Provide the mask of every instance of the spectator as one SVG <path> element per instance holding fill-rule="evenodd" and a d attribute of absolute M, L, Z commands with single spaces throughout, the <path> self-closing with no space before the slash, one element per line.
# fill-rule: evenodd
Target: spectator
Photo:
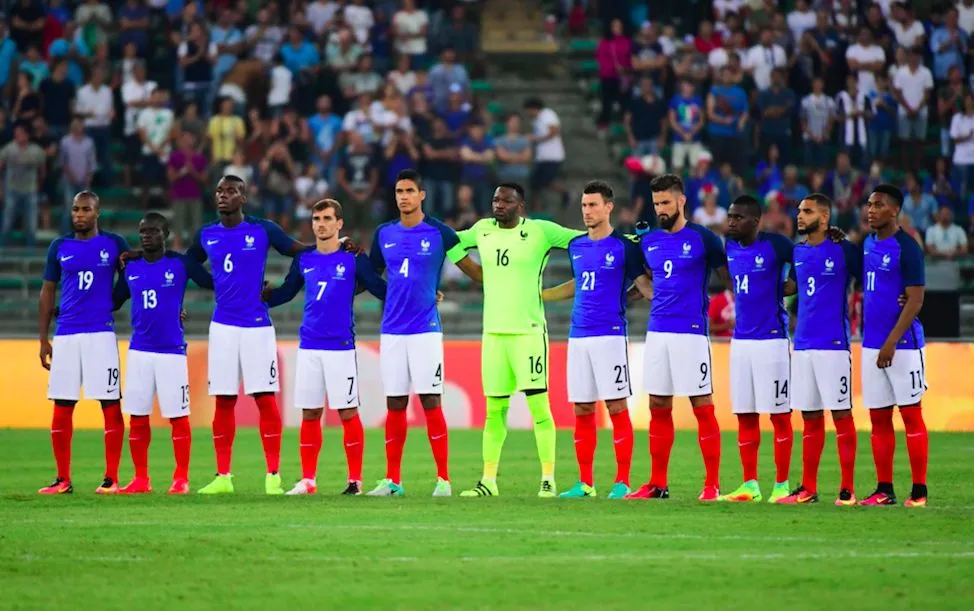
<path fill-rule="evenodd" d="M 202 146 L 205 141 L 206 124 L 200 116 L 197 104 L 193 101 L 184 105 L 174 130 L 176 134 L 175 138 L 178 141 L 183 133 L 191 134 L 197 150 L 201 150 Z"/>
<path fill-rule="evenodd" d="M 36 45 L 32 45 L 27 48 L 24 58 L 20 61 L 19 70 L 22 73 L 27 73 L 31 80 L 31 86 L 34 88 L 38 87 L 43 80 L 48 77 L 50 73 L 49 68 L 47 63 L 41 55 Z"/>
<path fill-rule="evenodd" d="M 383 153 L 385 178 L 383 188 L 393 206 L 395 206 L 395 190 L 396 178 L 400 171 L 416 167 L 420 159 L 420 153 L 409 131 L 400 126 L 396 125 L 389 130 Z"/>
<path fill-rule="evenodd" d="M 781 13 L 774 13 L 771 20 L 772 43 L 782 48 L 787 56 L 793 55 L 796 47 L 796 41 L 787 23 L 785 15 Z"/>
<path fill-rule="evenodd" d="M 325 179 L 320 177 L 318 167 L 313 164 L 308 164 L 301 175 L 295 179 L 294 190 L 296 198 L 295 217 L 300 225 L 301 239 L 306 242 L 314 242 L 314 237 L 311 232 L 312 227 L 310 222 L 312 208 L 315 203 L 329 196 L 329 184 Z"/>
<path fill-rule="evenodd" d="M 92 73 L 89 83 L 82 87 L 78 92 L 75 104 L 75 113 L 84 119 L 86 132 L 91 138 L 95 146 L 98 163 L 98 173 L 102 184 L 110 185 L 112 173 L 110 156 L 111 144 L 111 123 L 115 115 L 112 90 L 104 82 L 105 75 L 101 68 L 95 68 Z"/>
<path fill-rule="evenodd" d="M 765 211 L 761 218 L 761 229 L 766 232 L 777 233 L 789 237 L 794 236 L 794 222 L 791 216 L 783 211 L 784 205 L 783 198 L 780 193 L 772 191 L 767 194 L 764 199 L 765 205 Z"/>
<path fill-rule="evenodd" d="M 833 216 L 836 225 L 845 230 L 855 226 L 857 221 L 858 203 L 862 190 L 861 183 L 862 177 L 861 172 L 852 167 L 850 156 L 847 152 L 840 152 L 837 156 L 835 169 L 829 172 L 824 183 L 825 194 L 832 198 L 833 204 Z"/>
<path fill-rule="evenodd" d="M 237 149 L 242 146 L 245 133 L 244 123 L 240 117 L 233 114 L 234 101 L 230 98 L 224 98 L 220 100 L 219 113 L 211 118 L 207 127 L 207 139 L 211 153 L 211 168 L 221 177 L 224 166 L 231 162 Z"/>
<path fill-rule="evenodd" d="M 18 53 L 16 43 L 8 34 L 5 21 L 0 20 L 0 88 L 5 87 L 8 83 L 14 63 Z"/>
<path fill-rule="evenodd" d="M 740 154 L 746 150 L 745 128 L 748 122 L 748 104 L 747 95 L 739 86 L 731 84 L 729 67 L 725 67 L 719 72 L 720 82 L 712 87 L 707 99 L 708 131 L 711 138 L 710 142 L 713 155 L 718 165 L 726 162 L 730 162 L 736 173 L 743 174 L 747 162 L 746 155 Z"/>
<path fill-rule="evenodd" d="M 471 106 L 463 101 L 462 88 L 458 85 L 453 85 L 451 89 L 450 93 L 447 99 L 447 107 L 439 114 L 443 117 L 452 136 L 459 139 L 466 133 L 466 127 L 471 119 Z"/>
<path fill-rule="evenodd" d="M 243 52 L 246 47 L 243 35 L 234 22 L 236 15 L 232 10 L 221 10 L 218 14 L 217 23 L 210 29 L 210 42 L 216 46 L 217 57 L 213 66 L 213 87 L 209 96 L 210 100 L 214 97 L 214 93 L 226 74 L 228 74 L 236 63 L 239 55 Z"/>
<path fill-rule="evenodd" d="M 449 225 L 458 231 L 471 228 L 479 219 L 480 215 L 475 208 L 473 191 L 468 185 L 462 185 L 457 189 L 456 196 L 457 203 L 455 211 L 447 217 Z"/>
<path fill-rule="evenodd" d="M 697 33 L 693 40 L 693 45 L 696 51 L 703 55 L 708 55 L 714 50 L 723 46 L 724 42 L 720 33 L 715 31 L 713 22 L 703 18 L 699 23 L 697 27 Z"/>
<path fill-rule="evenodd" d="M 694 211 L 701 205 L 702 196 L 706 194 L 707 189 L 714 187 L 720 180 L 719 172 L 714 171 L 713 158 L 708 151 L 699 156 L 697 164 L 690 171 L 686 184 L 686 191 L 687 199 L 686 204 L 687 214 L 692 220 Z M 651 194 L 648 200 L 652 199 Z"/>
<path fill-rule="evenodd" d="M 157 83 L 146 79 L 146 69 L 144 64 L 140 62 L 133 68 L 133 79 L 122 86 L 122 98 L 125 108 L 123 132 L 125 140 L 125 184 L 131 187 L 133 183 L 131 173 L 131 169 L 137 165 L 142 154 L 143 143 L 136 124 L 140 112 L 144 109 L 152 106 L 152 95 L 157 87 Z"/>
<path fill-rule="evenodd" d="M 502 182 L 517 182 L 523 184 L 530 176 L 532 153 L 530 141 L 522 132 L 521 119 L 517 113 L 511 113 L 506 120 L 506 132 L 501 136 L 495 139 L 495 149 L 498 161 L 497 170 L 498 180 Z"/>
<path fill-rule="evenodd" d="M 289 104 L 291 97 L 294 78 L 292 71 L 285 66 L 283 56 L 279 53 L 275 58 L 274 63 L 270 70 L 270 86 L 267 99 L 268 112 L 273 117 L 278 117 L 282 113 L 284 108 Z"/>
<path fill-rule="evenodd" d="M 787 16 L 787 24 L 795 40 L 801 40 L 805 32 L 814 28 L 817 23 L 817 18 L 816 13 L 811 10 L 807 0 L 796 0 L 793 10 Z"/>
<path fill-rule="evenodd" d="M 194 101 L 199 105 L 205 107 L 210 91 L 213 78 L 213 64 L 217 56 L 217 46 L 210 41 L 208 32 L 201 23 L 194 23 L 190 25 L 188 35 L 179 46 L 177 52 L 181 72 L 182 98 Z"/>
<path fill-rule="evenodd" d="M 905 175 L 905 182 L 906 192 L 902 208 L 903 215 L 909 217 L 914 227 L 924 234 L 933 223 L 938 207 L 936 199 L 932 194 L 923 192 L 922 187 L 914 171 L 908 171 Z"/>
<path fill-rule="evenodd" d="M 940 208 L 937 214 L 937 223 L 927 230 L 925 236 L 927 254 L 936 259 L 952 260 L 963 256 L 967 253 L 968 241 L 967 235 L 961 227 L 953 222 L 953 211 L 947 206 Z"/>
<path fill-rule="evenodd" d="M 932 175 L 928 180 L 926 188 L 937 199 L 938 207 L 946 205 L 955 208 L 960 202 L 960 188 L 959 181 L 951 177 L 950 159 L 944 157 L 938 157 L 935 162 Z"/>
<path fill-rule="evenodd" d="M 417 77 L 415 72 L 413 72 L 410 66 L 410 56 L 403 54 L 397 57 L 396 68 L 387 75 L 387 82 L 393 84 L 402 95 L 408 95 L 410 91 L 416 87 L 417 83 Z"/>
<path fill-rule="evenodd" d="M 424 65 L 427 53 L 427 36 L 429 24 L 429 19 L 426 11 L 416 8 L 416 0 L 403 0 L 402 7 L 394 16 L 392 22 L 392 28 L 396 53 L 401 57 L 407 58 L 409 67 L 414 69 Z M 407 93 L 408 89 L 401 92 Z"/>
<path fill-rule="evenodd" d="M 295 79 L 303 78 L 309 80 L 313 79 L 313 74 L 318 68 L 321 58 L 317 47 L 306 39 L 300 27 L 292 26 L 289 30 L 288 43 L 282 46 L 280 51 L 284 64 L 291 72 Z"/>
<path fill-rule="evenodd" d="M 219 176 L 234 175 L 240 177 L 248 187 L 248 194 L 251 196 L 247 203 L 254 207 L 258 207 L 259 201 L 259 195 L 254 174 L 254 166 L 247 160 L 243 151 L 239 150 L 234 153 L 233 159 L 230 164 L 224 167 Z M 269 146 L 261 151 L 265 152 L 270 149 L 270 144 Z M 263 153 L 261 157 L 263 160 Z"/>
<path fill-rule="evenodd" d="M 77 192 L 90 189 L 97 166 L 95 147 L 93 140 L 85 133 L 84 124 L 81 118 L 75 118 L 71 121 L 69 133 L 60 140 L 58 165 L 62 168 L 62 192 L 64 196 L 64 207 L 62 214 L 61 233 L 68 233 L 71 229 L 71 210 L 74 196 Z"/>
<path fill-rule="evenodd" d="M 755 179 L 759 194 L 763 195 L 773 190 L 777 191 L 781 188 L 782 182 L 782 169 L 780 148 L 775 144 L 772 144 L 757 163 L 755 174 Z"/>
<path fill-rule="evenodd" d="M 372 223 L 372 209 L 377 195 L 379 184 L 379 167 L 370 147 L 358 132 L 352 131 L 348 133 L 348 146 L 341 164 L 337 171 L 337 196 L 344 206 L 346 223 L 349 228 L 364 228 Z"/>
<path fill-rule="evenodd" d="M 454 49 L 461 62 L 472 62 L 476 51 L 480 46 L 480 33 L 477 27 L 466 19 L 466 8 L 461 4 L 456 4 L 451 10 L 449 22 L 440 29 L 439 42 L 441 51 L 450 48 Z"/>
<path fill-rule="evenodd" d="M 895 94 L 899 104 L 898 123 L 898 136 L 900 141 L 901 167 L 920 167 L 922 159 L 923 151 L 922 141 L 926 139 L 927 131 L 928 107 L 934 83 L 930 70 L 921 64 L 922 50 L 918 48 L 910 49 L 908 66 L 897 70 L 893 83 Z"/>
<path fill-rule="evenodd" d="M 203 224 L 203 191 L 206 181 L 207 159 L 197 149 L 197 140 L 191 132 L 184 132 L 179 135 L 177 150 L 173 151 L 168 160 L 167 175 L 170 187 L 169 194 L 172 210 L 172 217 L 170 225 L 174 250 L 182 251 L 183 239 Z"/>
<path fill-rule="evenodd" d="M 914 47 L 923 45 L 926 37 L 926 31 L 922 23 L 915 18 L 913 10 L 906 2 L 893 2 L 892 14 L 894 18 L 890 23 L 890 28 L 893 33 L 897 46 L 910 49 Z"/>
<path fill-rule="evenodd" d="M 734 297 L 733 292 L 721 286 L 708 288 L 709 298 L 708 309 L 709 331 L 711 336 L 729 338 L 733 336 L 734 328 L 736 323 Z"/>
<path fill-rule="evenodd" d="M 10 37 L 15 44 L 17 49 L 26 49 L 29 45 L 42 45 L 43 35 L 46 19 L 43 3 L 39 0 L 19 0 L 10 10 Z M 10 2 L 4 5 L 9 6 Z"/>
<path fill-rule="evenodd" d="M 807 187 L 799 182 L 799 175 L 798 168 L 794 165 L 789 165 L 784 168 L 782 177 L 782 181 L 778 191 L 788 206 L 797 209 L 797 204 L 811 193 Z"/>
<path fill-rule="evenodd" d="M 738 59 L 743 61 L 745 54 L 747 50 L 745 45 L 746 39 L 743 32 L 732 32 L 727 39 L 727 43 L 723 46 L 716 47 L 707 54 L 707 62 L 711 70 L 712 74 L 716 74 L 718 70 L 728 64 L 730 55 L 737 55 Z"/>
<path fill-rule="evenodd" d="M 950 67 L 957 66 L 963 71 L 964 67 L 964 57 L 967 53 L 967 34 L 958 28 L 958 10 L 954 7 L 950 7 L 946 10 L 944 26 L 934 31 L 931 36 L 930 43 L 930 49 L 933 54 L 933 76 L 939 81 L 946 80 Z"/>
<path fill-rule="evenodd" d="M 273 120 L 271 128 L 271 135 L 274 140 L 283 142 L 288 149 L 292 159 L 295 163 L 302 166 L 309 161 L 309 146 L 311 139 L 307 121 L 298 115 L 293 106 L 286 106 L 280 117 Z"/>
<path fill-rule="evenodd" d="M 67 64 L 65 60 L 56 60 L 53 65 L 52 75 L 41 83 L 40 93 L 44 101 L 43 108 L 43 114 L 53 135 L 58 140 L 66 134 L 71 120 L 72 108 L 76 91 L 75 87 L 67 78 Z"/>
<path fill-rule="evenodd" d="M 704 105 L 700 97 L 696 94 L 694 86 L 690 81 L 685 80 L 680 83 L 679 93 L 670 100 L 668 112 L 668 122 L 673 135 L 672 142 L 672 170 L 677 173 L 681 172 L 688 159 L 691 167 L 695 166 L 700 155 L 705 150 L 700 140 L 705 122 Z"/>
<path fill-rule="evenodd" d="M 479 211 L 486 213 L 487 207 L 486 203 L 490 200 L 492 191 L 492 177 L 491 166 L 495 158 L 493 143 L 490 138 L 486 136 L 485 127 L 482 123 L 475 122 L 470 125 L 468 136 L 461 140 L 460 151 L 460 156 L 462 163 L 461 181 L 465 184 L 471 186 L 474 192 L 474 200 Z"/>
<path fill-rule="evenodd" d="M 655 83 L 663 83 L 666 77 L 669 61 L 659 40 L 657 28 L 648 21 L 643 23 L 641 28 L 631 46 L 631 56 L 630 63 L 635 76 L 640 77 L 651 77 Z"/>
<path fill-rule="evenodd" d="M 306 18 L 315 33 L 316 37 L 322 37 L 333 23 L 334 18 L 340 7 L 339 3 L 332 0 L 315 0 L 308 4 L 306 10 Z"/>
<path fill-rule="evenodd" d="M 14 139 L 0 150 L 0 170 L 5 170 L 4 175 L 5 184 L 2 229 L 0 233 L 0 248 L 4 245 L 19 215 L 22 222 L 26 246 L 31 247 L 35 245 L 39 214 L 38 196 L 44 179 L 46 160 L 45 152 L 36 144 L 30 142 L 27 125 L 15 124 L 13 131 Z"/>
<path fill-rule="evenodd" d="M 777 145 L 783 165 L 789 163 L 792 138 L 791 127 L 795 109 L 795 93 L 786 86 L 786 74 L 784 70 L 776 68 L 771 73 L 771 88 L 760 91 L 757 98 L 757 105 L 761 114 L 760 125 L 760 142 L 762 151 L 766 153 L 771 145 Z"/>
<path fill-rule="evenodd" d="M 78 33 L 78 28 L 76 23 L 72 21 L 65 24 L 63 36 L 52 41 L 48 47 L 48 58 L 60 58 L 68 61 L 67 78 L 76 87 L 80 88 L 85 82 L 84 66 L 91 54 L 90 50 Z"/>
<path fill-rule="evenodd" d="M 80 26 L 82 36 L 89 48 L 93 48 L 97 46 L 108 42 L 108 31 L 112 26 L 114 19 L 111 9 L 108 5 L 97 0 L 86 0 L 86 3 L 78 7 L 75 13 L 75 20 Z"/>
<path fill-rule="evenodd" d="M 126 0 L 125 4 L 119 10 L 118 17 L 119 35 L 116 42 L 121 46 L 131 43 L 135 45 L 138 50 L 138 55 L 144 57 L 148 47 L 148 31 L 150 26 L 149 13 L 139 0 Z"/>
<path fill-rule="evenodd" d="M 633 154 L 640 157 L 649 154 L 658 155 L 665 143 L 665 133 L 668 109 L 666 104 L 662 99 L 658 98 L 653 81 L 647 77 L 640 79 L 639 88 L 639 96 L 631 101 L 624 117 L 624 123 L 629 141 Z"/>
<path fill-rule="evenodd" d="M 701 205 L 694 210 L 692 218 L 693 222 L 706 227 L 719 236 L 725 237 L 727 228 L 727 211 L 723 208 L 717 205 L 718 193 L 718 189 L 713 185 L 706 185 L 698 195 Z"/>
<path fill-rule="evenodd" d="M 469 91 L 470 81 L 465 68 L 456 63 L 456 51 L 451 47 L 445 47 L 441 53 L 441 61 L 430 70 L 429 79 L 433 94 L 433 101 L 435 109 L 441 109 L 445 107 L 449 95 L 454 85 L 459 86 L 461 91 Z"/>
<path fill-rule="evenodd" d="M 805 163 L 816 168 L 822 168 L 826 166 L 828 159 L 828 145 L 831 139 L 836 113 L 836 102 L 824 94 L 825 82 L 820 76 L 812 81 L 812 92 L 802 100 L 800 116 L 802 132 L 805 146 Z"/>
<path fill-rule="evenodd" d="M 913 226 L 911 218 L 907 215 L 903 215 L 901 214 L 899 218 L 900 224 L 900 228 L 916 241 L 917 243 L 924 252 L 927 250 L 921 233 Z"/>
<path fill-rule="evenodd" d="M 940 134 L 941 156 L 946 157 L 951 156 L 952 146 L 950 134 L 950 128 L 953 116 L 963 111 L 965 94 L 967 87 L 962 78 L 961 70 L 957 67 L 953 67 L 949 70 L 947 83 L 940 85 L 937 98 L 937 115 L 940 125 Z"/>
<path fill-rule="evenodd" d="M 287 233 L 290 229 L 291 216 L 294 205 L 294 182 L 298 175 L 297 167 L 288 150 L 287 144 L 280 140 L 273 143 L 260 165 L 260 175 L 262 212 L 265 217 L 281 226 Z"/>
<path fill-rule="evenodd" d="M 958 25 L 963 31 L 970 34 L 974 33 L 974 0 L 961 0 L 955 4 L 958 11 Z"/>
<path fill-rule="evenodd" d="M 142 167 L 140 182 L 143 204 L 147 206 L 150 189 L 162 188 L 166 182 L 166 169 L 171 148 L 175 118 L 173 112 L 168 108 L 169 98 L 168 91 L 161 89 L 155 89 L 150 96 L 151 105 L 139 112 L 136 125 L 142 145 L 141 155 Z"/>
<path fill-rule="evenodd" d="M 344 7 L 344 20 L 352 29 L 356 39 L 362 45 L 369 43 L 369 33 L 375 22 L 375 19 L 371 8 L 365 5 L 364 0 L 352 0 Z"/>
<path fill-rule="evenodd" d="M 716 184 L 718 191 L 718 205 L 728 210 L 732 201 L 746 192 L 743 179 L 739 176 L 734 174 L 732 166 L 728 163 L 724 163 L 719 166 L 718 178 Z"/>
<path fill-rule="evenodd" d="M 561 124 L 558 115 L 539 98 L 530 98 L 524 102 L 524 109 L 533 123 L 533 135 L 529 138 L 535 145 L 534 158 L 535 162 L 530 181 L 534 211 L 540 208 L 542 192 L 551 190 L 561 195 L 563 209 L 568 206 L 568 194 L 561 185 L 559 181 L 560 168 L 565 159 L 565 150 L 561 134 Z"/>
<path fill-rule="evenodd" d="M 867 153 L 867 123 L 871 115 L 871 109 L 866 94 L 859 89 L 857 76 L 850 74 L 847 78 L 847 89 L 840 92 L 836 98 L 836 108 L 841 127 L 840 134 L 840 144 L 843 150 L 852 156 L 860 167 L 864 167 L 868 164 Z"/>
<path fill-rule="evenodd" d="M 883 48 L 873 42 L 873 35 L 870 29 L 864 26 L 859 31 L 857 42 L 849 47 L 846 51 L 845 57 L 851 74 L 857 75 L 857 89 L 864 95 L 869 93 L 875 89 L 875 74 L 884 68 L 886 61 L 886 54 Z"/>
<path fill-rule="evenodd" d="M 448 218 L 454 211 L 455 182 L 458 172 L 457 163 L 460 157 L 456 139 L 449 132 L 445 121 L 438 117 L 432 120 L 432 135 L 423 145 L 422 149 L 424 160 L 424 185 L 429 198 L 427 202 L 427 211 L 440 218 Z"/>
<path fill-rule="evenodd" d="M 41 217 L 40 226 L 46 230 L 51 230 L 50 208 L 57 197 L 58 181 L 57 163 L 59 139 L 50 130 L 43 116 L 37 115 L 31 123 L 31 141 L 39 146 L 45 154 L 44 179 L 40 188 Z"/>
<path fill-rule="evenodd" d="M 16 88 L 11 99 L 11 108 L 10 119 L 15 122 L 29 122 L 41 114 L 42 99 L 33 86 L 31 76 L 26 72 L 19 72 L 17 75 Z"/>
<path fill-rule="evenodd" d="M 879 160 L 885 162 L 888 158 L 895 122 L 894 118 L 897 106 L 897 97 L 889 90 L 889 79 L 885 74 L 881 73 L 876 77 L 877 89 L 867 96 L 867 105 L 872 111 L 868 121 L 867 138 L 867 144 L 868 158 L 874 161 Z"/>
<path fill-rule="evenodd" d="M 363 52 L 362 47 L 357 44 L 351 31 L 347 29 L 342 29 L 334 39 L 329 41 L 326 48 L 326 59 L 327 63 L 334 72 L 341 72 L 351 69 L 356 66 L 360 56 Z"/>
<path fill-rule="evenodd" d="M 253 58 L 261 61 L 267 65 L 271 65 L 277 54 L 284 37 L 283 29 L 273 23 L 272 14 L 268 7 L 258 9 L 256 16 L 256 23 L 250 26 L 246 31 L 245 37 Z"/>
<path fill-rule="evenodd" d="M 788 59 L 785 50 L 779 45 L 774 44 L 772 31 L 766 27 L 760 34 L 760 42 L 748 50 L 743 64 L 745 69 L 753 78 L 757 88 L 762 90 L 771 86 L 771 73 L 774 68 L 782 68 L 787 66 Z"/>
<path fill-rule="evenodd" d="M 961 201 L 965 201 L 974 189 L 974 94 L 968 93 L 964 96 L 963 107 L 963 112 L 955 114 L 951 120 L 950 135 L 954 143 L 953 164 L 953 178 L 958 184 Z"/>
<path fill-rule="evenodd" d="M 884 49 L 891 49 L 894 36 L 892 31 L 887 24 L 887 20 L 882 13 L 886 12 L 886 7 L 881 7 L 874 3 L 869 3 L 865 10 L 865 27 L 869 29 L 872 40 Z"/>
<path fill-rule="evenodd" d="M 319 174 L 326 180 L 332 176 L 342 129 L 342 119 L 332 111 L 332 99 L 325 94 L 317 99 L 317 113 L 307 121 L 307 125 L 312 145 L 312 161 L 318 168 Z"/>
<path fill-rule="evenodd" d="M 355 100 L 355 107 L 344 116 L 342 128 L 346 136 L 352 132 L 358 132 L 363 138 L 368 145 L 377 143 L 378 135 L 370 117 L 369 109 L 372 99 L 370 95 L 366 93 L 358 96 Z"/>
<path fill-rule="evenodd" d="M 346 98 L 350 99 L 363 94 L 376 95 L 383 84 L 383 79 L 373 69 L 372 55 L 364 54 L 359 57 L 355 70 L 341 74 L 339 78 L 339 83 Z"/>

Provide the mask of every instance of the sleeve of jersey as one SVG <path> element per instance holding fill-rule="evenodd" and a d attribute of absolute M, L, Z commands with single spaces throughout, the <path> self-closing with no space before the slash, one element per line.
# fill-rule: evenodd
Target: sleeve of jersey
<path fill-rule="evenodd" d="M 701 236 L 704 243 L 706 256 L 707 266 L 711 269 L 715 269 L 727 265 L 726 255 L 723 244 L 720 239 L 711 231 L 705 228 L 701 228 Z"/>
<path fill-rule="evenodd" d="M 478 227 L 475 225 L 469 229 L 455 233 L 459 242 L 447 251 L 447 256 L 451 262 L 456 263 L 467 257 L 467 251 L 473 249 L 477 248 L 477 233 Z"/>
<path fill-rule="evenodd" d="M 300 247 L 300 243 L 288 236 L 280 226 L 273 222 L 262 218 L 260 222 L 266 232 L 270 245 L 279 253 L 284 256 L 293 257 Z"/>
<path fill-rule="evenodd" d="M 59 247 L 61 243 L 61 239 L 56 239 L 50 244 L 48 251 L 42 280 L 56 283 L 60 280 L 61 274 L 61 269 L 58 254 Z"/>
<path fill-rule="evenodd" d="M 783 281 L 790 277 L 790 273 L 792 268 L 794 247 L 793 242 L 784 236 L 776 234 L 772 234 L 770 238 L 774 252 L 778 261 L 781 266 L 781 280 Z"/>
<path fill-rule="evenodd" d="M 304 279 L 301 273 L 300 255 L 294 257 L 288 273 L 282 285 L 271 291 L 267 303 L 268 307 L 275 307 L 291 301 L 304 286 Z"/>
<path fill-rule="evenodd" d="M 122 236 L 115 234 L 111 234 L 112 239 L 116 242 L 120 254 L 122 253 L 129 252 L 130 248 L 126 240 Z M 117 264 L 118 264 L 120 268 L 120 259 Z"/>
<path fill-rule="evenodd" d="M 206 262 L 207 256 L 202 244 L 202 228 L 197 230 L 192 243 L 185 254 L 189 257 L 200 263 Z"/>
<path fill-rule="evenodd" d="M 862 248 L 853 244 L 847 240 L 842 241 L 842 247 L 846 262 L 847 271 L 850 276 L 858 281 L 862 280 L 863 260 L 863 252 Z"/>
<path fill-rule="evenodd" d="M 441 235 L 444 251 L 448 253 L 460 243 L 460 241 L 456 231 L 455 231 L 450 227 L 437 221 L 435 224 Z"/>
<path fill-rule="evenodd" d="M 115 284 L 112 295 L 113 305 L 113 311 L 117 311 L 131 296 L 125 275 L 126 274 L 120 274 Z"/>
<path fill-rule="evenodd" d="M 385 300 L 387 286 L 386 281 L 378 275 L 369 257 L 363 254 L 356 256 L 356 280 L 369 291 L 372 295 L 381 300 Z"/>
<path fill-rule="evenodd" d="M 202 264 L 191 257 L 183 254 L 180 258 L 186 271 L 187 277 L 192 280 L 195 284 L 201 288 L 212 290 L 214 288 L 213 279 L 210 273 L 206 271 Z"/>
<path fill-rule="evenodd" d="M 625 264 L 627 281 L 631 282 L 641 275 L 645 273 L 644 257 L 638 244 L 630 239 L 623 237 L 623 241 L 625 252 Z"/>
<path fill-rule="evenodd" d="M 370 252 L 370 261 L 376 273 L 381 274 L 387 267 L 382 251 L 381 244 L 380 228 L 376 229 L 373 235 Z"/>
<path fill-rule="evenodd" d="M 918 243 L 911 237 L 905 233 L 901 233 L 896 235 L 901 248 L 900 257 L 900 261 L 901 273 L 904 286 L 925 286 L 925 272 L 924 257 Z"/>
<path fill-rule="evenodd" d="M 579 230 L 566 228 L 551 221 L 538 220 L 540 221 L 535 221 L 541 228 L 551 248 L 567 249 L 570 242 L 575 238 L 585 233 Z"/>

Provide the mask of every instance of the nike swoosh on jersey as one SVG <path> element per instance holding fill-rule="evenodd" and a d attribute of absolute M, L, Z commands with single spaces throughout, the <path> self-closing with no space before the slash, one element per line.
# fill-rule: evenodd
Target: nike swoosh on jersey
<path fill-rule="evenodd" d="M 659 248 L 658 246 L 652 246 L 647 248 L 647 252 L 651 252 Z"/>
<path fill-rule="evenodd" d="M 580 259 L 583 256 L 581 255 L 573 255 L 572 258 L 574 260 Z"/>
<path fill-rule="evenodd" d="M 303 268 L 303 273 L 309 273 L 315 270 L 315 268 L 313 267 L 311 268 Z"/>
<path fill-rule="evenodd" d="M 128 276 L 128 281 L 132 281 L 136 280 L 140 278 L 140 276 Z"/>
<path fill-rule="evenodd" d="M 70 256 L 61 257 L 59 260 L 62 262 L 64 262 L 74 258 L 74 255 L 70 255 Z"/>
<path fill-rule="evenodd" d="M 803 265 L 803 262 L 796 262 L 795 265 L 795 267 Z"/>
<path fill-rule="evenodd" d="M 206 243 L 207 246 L 213 245 L 218 243 L 220 241 L 218 240 L 207 240 Z"/>
<path fill-rule="evenodd" d="M 395 243 L 384 243 L 384 248 L 390 248 L 395 246 L 397 244 Z"/>

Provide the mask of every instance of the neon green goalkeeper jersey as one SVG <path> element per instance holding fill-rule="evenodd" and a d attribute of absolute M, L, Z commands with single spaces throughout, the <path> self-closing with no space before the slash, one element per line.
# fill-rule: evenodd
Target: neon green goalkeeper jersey
<path fill-rule="evenodd" d="M 459 243 L 447 254 L 454 263 L 463 258 L 468 250 L 475 248 L 479 251 L 483 273 L 484 308 L 483 329 L 485 333 L 514 334 L 546 332 L 546 322 L 541 294 L 543 273 L 552 248 L 567 249 L 569 242 L 584 232 L 563 227 L 553 222 L 522 218 L 516 227 L 507 229 L 500 227 L 494 219 L 482 219 L 469 229 L 458 232 Z"/>

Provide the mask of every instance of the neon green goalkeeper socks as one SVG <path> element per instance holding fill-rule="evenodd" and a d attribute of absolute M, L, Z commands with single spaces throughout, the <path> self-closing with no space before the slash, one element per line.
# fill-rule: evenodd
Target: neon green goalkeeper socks
<path fill-rule="evenodd" d="M 506 420 L 510 405 L 509 397 L 496 398 L 492 397 L 486 397 L 486 417 L 483 435 L 482 448 L 484 467 L 483 479 L 495 481 L 501 454 L 507 434 Z"/>
<path fill-rule="evenodd" d="M 556 431 L 550 407 L 548 392 L 526 396 L 527 404 L 531 413 L 534 424 L 534 430 L 539 457 L 542 468 L 542 475 L 544 479 L 554 478 L 554 468 L 556 448 Z"/>

